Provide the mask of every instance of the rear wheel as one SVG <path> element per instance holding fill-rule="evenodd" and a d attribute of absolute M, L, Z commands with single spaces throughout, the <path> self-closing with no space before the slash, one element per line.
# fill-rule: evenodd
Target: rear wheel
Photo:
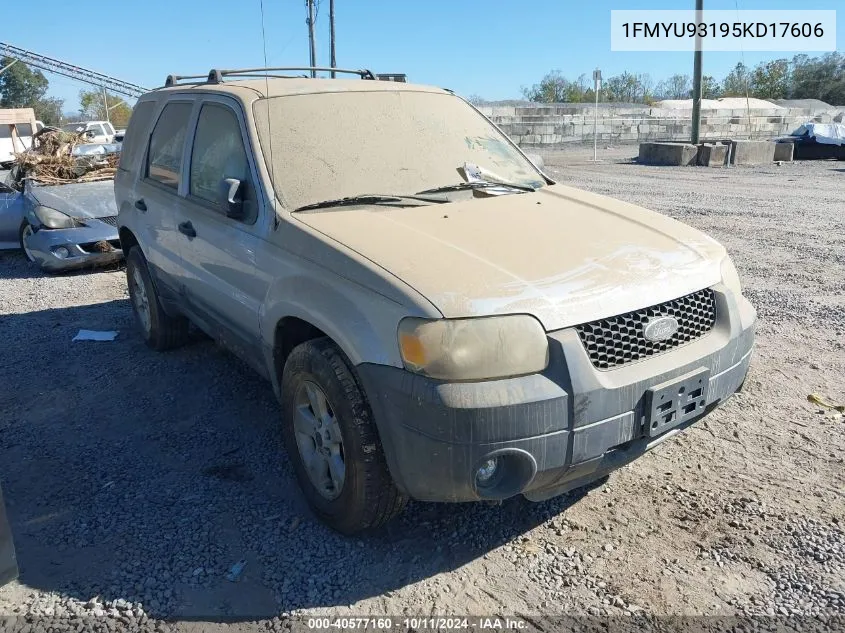
<path fill-rule="evenodd" d="M 189 323 L 186 318 L 169 316 L 164 310 L 159 299 L 150 275 L 145 257 L 138 246 L 132 246 L 126 259 L 127 283 L 131 302 L 138 326 L 147 345 L 153 349 L 161 351 L 177 347 L 185 343 L 188 339 Z"/>
<path fill-rule="evenodd" d="M 29 262 L 36 262 L 35 258 L 28 247 L 28 241 L 34 232 L 32 227 L 27 220 L 23 220 L 19 230 L 19 236 L 20 246 Z"/>
<path fill-rule="evenodd" d="M 344 356 L 329 338 L 321 338 L 301 344 L 292 351 L 284 367 L 282 380 L 283 436 L 288 456 L 292 460 L 300 486 L 314 512 L 331 527 L 342 533 L 350 534 L 377 527 L 387 522 L 402 510 L 407 500 L 397 489 L 389 473 L 370 408 Z"/>

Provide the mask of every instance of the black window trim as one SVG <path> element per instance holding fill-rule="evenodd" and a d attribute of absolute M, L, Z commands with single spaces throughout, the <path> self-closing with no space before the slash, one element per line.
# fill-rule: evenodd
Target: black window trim
<path fill-rule="evenodd" d="M 264 210 L 263 193 L 251 150 L 251 146 L 246 131 L 245 120 L 242 110 L 235 101 L 221 95 L 203 94 L 197 101 L 191 124 L 189 125 L 190 141 L 186 148 L 185 173 L 185 191 L 184 196 L 192 205 L 206 211 L 210 216 L 236 226 L 252 226 L 256 225 Z M 256 201 L 256 211 L 255 216 L 247 220 L 240 220 L 228 217 L 224 208 L 220 205 L 206 200 L 190 193 L 191 167 L 196 134 L 202 109 L 207 105 L 226 108 L 233 114 L 241 132 L 241 138 L 247 160 L 253 194 Z"/>

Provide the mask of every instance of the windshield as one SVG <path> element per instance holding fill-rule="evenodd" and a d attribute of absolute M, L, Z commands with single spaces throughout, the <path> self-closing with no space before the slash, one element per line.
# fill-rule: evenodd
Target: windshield
<path fill-rule="evenodd" d="M 275 184 L 277 194 L 288 210 L 323 201 L 359 195 L 388 192 L 393 195 L 411 194 L 464 181 L 463 168 L 467 163 L 477 165 L 489 178 L 536 188 L 545 184 L 542 176 L 494 126 L 461 99 L 449 94 L 403 90 L 382 90 L 281 96 L 256 101 L 254 110 L 264 158 Z"/>
<path fill-rule="evenodd" d="M 77 133 L 85 131 L 86 127 L 86 123 L 80 123 L 75 123 L 66 124 L 61 127 L 62 130 L 69 133 Z"/>

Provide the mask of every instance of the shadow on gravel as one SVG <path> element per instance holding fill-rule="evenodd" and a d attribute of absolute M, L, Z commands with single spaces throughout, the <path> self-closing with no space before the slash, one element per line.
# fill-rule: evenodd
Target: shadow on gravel
<path fill-rule="evenodd" d="M 377 533 L 361 538 L 345 538 L 327 529 L 310 514 L 300 494 L 278 436 L 278 408 L 270 385 L 208 339 L 162 355 L 147 349 L 136 334 L 127 299 L 98 304 L 5 316 L 0 321 L 5 361 L 0 368 L 0 472 L 18 552 L 22 584 L 58 595 L 64 613 L 90 614 L 100 609 L 142 607 L 149 615 L 175 619 L 221 621 L 264 619 L 292 609 L 348 605 L 459 567 L 562 512 L 578 498 L 567 497 L 536 505 L 517 498 L 498 506 L 412 503 L 403 515 Z M 115 342 L 70 342 L 81 328 L 119 330 Z M 225 577 L 239 560 L 246 564 L 234 583 Z"/>

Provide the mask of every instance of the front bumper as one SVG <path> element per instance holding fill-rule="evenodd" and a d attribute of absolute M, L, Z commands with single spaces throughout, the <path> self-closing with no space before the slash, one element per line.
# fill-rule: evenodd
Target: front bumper
<path fill-rule="evenodd" d="M 123 259 L 123 253 L 120 247 L 117 228 L 96 220 L 86 220 L 90 226 L 62 229 L 48 229 L 42 228 L 34 232 L 27 241 L 27 246 L 38 264 L 44 270 L 54 272 L 96 267 L 115 263 Z M 67 252 L 67 256 L 61 258 L 56 251 L 63 247 Z"/>
<path fill-rule="evenodd" d="M 753 345 L 756 313 L 749 302 L 716 285 L 717 321 L 710 333 L 681 347 L 609 371 L 600 371 L 592 365 L 574 328 L 549 333 L 550 363 L 542 374 L 474 383 L 445 383 L 383 365 L 363 364 L 357 368 L 375 416 L 391 474 L 402 491 L 414 498 L 429 501 L 464 501 L 505 498 L 520 493 L 536 501 L 580 487 L 637 458 L 649 449 L 703 417 L 740 388 L 748 371 Z M 644 428 L 647 390 L 704 368 L 710 371 L 705 412 L 657 437 L 650 437 Z M 493 487 L 481 488 L 476 484 L 475 471 L 491 457 L 498 457 L 501 471 Z"/>

